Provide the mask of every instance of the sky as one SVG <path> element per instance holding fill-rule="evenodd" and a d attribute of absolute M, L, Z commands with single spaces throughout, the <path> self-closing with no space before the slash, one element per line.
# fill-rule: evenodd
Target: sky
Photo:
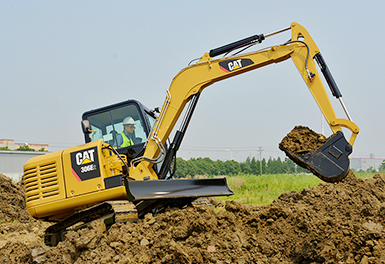
<path fill-rule="evenodd" d="M 368 0 L 357 3 L 350 1 L 313 1 L 306 4 L 302 1 L 229 1 L 89 1 L 15 1 L 1 0 L 0 5 L 0 138 L 23 142 L 48 144 L 51 152 L 82 144 L 84 139 L 80 124 L 82 112 L 130 99 L 137 99 L 150 108 L 161 107 L 173 77 L 192 60 L 217 47 L 257 34 L 268 34 L 290 26 L 291 22 L 297 22 L 306 28 L 318 46 L 342 94 L 342 98 L 353 120 L 360 129 L 350 158 L 385 158 L 385 123 L 382 118 L 385 112 L 385 92 L 382 75 L 384 71 L 385 51 L 382 47 L 385 39 L 382 28 L 385 24 L 383 13 L 385 2 Z M 213 159 L 245 161 L 247 157 L 284 158 L 284 153 L 278 149 L 278 143 L 297 125 L 303 125 L 327 136 L 332 134 L 316 103 L 291 60 L 287 60 L 216 83 L 203 91 L 178 154 L 183 159 L 206 157 Z M 267 39 L 250 51 L 283 43 L 291 37 L 287 32 Z M 330 95 L 329 88 L 325 85 L 338 117 L 345 118 L 338 101 Z M 344 131 L 346 138 L 350 139 L 350 131 Z"/>

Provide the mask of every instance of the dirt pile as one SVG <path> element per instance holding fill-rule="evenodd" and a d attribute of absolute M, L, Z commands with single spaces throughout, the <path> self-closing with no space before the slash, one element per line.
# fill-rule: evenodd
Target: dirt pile
<path fill-rule="evenodd" d="M 21 189 L 4 178 L 0 177 L 2 198 L 17 202 L 1 203 L 1 211 L 10 220 L 8 211 L 16 210 L 20 216 L 0 225 L 0 263 L 385 263 L 385 175 L 378 175 L 365 181 L 357 179 L 352 172 L 340 183 L 321 183 L 318 187 L 305 189 L 300 192 L 284 193 L 270 205 L 258 207 L 229 202 L 224 205 L 219 200 L 212 200 L 213 207 L 204 206 L 197 209 L 170 209 L 163 213 L 153 216 L 149 214 L 136 223 L 116 224 L 107 231 L 103 230 L 98 222 L 85 229 L 68 233 L 66 241 L 53 248 L 45 246 L 43 242 L 43 230 L 49 225 L 32 219 L 25 221 L 24 206 L 17 207 L 23 199 Z"/>
<path fill-rule="evenodd" d="M 308 127 L 300 126 L 295 126 L 293 130 L 286 135 L 279 144 L 279 149 L 283 151 L 286 150 L 297 154 L 301 154 L 305 152 L 310 152 L 315 150 L 322 146 L 330 138 L 327 138 L 323 135 L 315 132 Z"/>
<path fill-rule="evenodd" d="M 293 161 L 298 165 L 308 170 L 324 181 L 329 182 L 337 182 L 343 179 L 349 172 L 349 156 L 352 148 L 346 140 L 341 132 L 339 131 L 327 138 L 323 134 L 318 134 L 307 127 L 301 126 L 296 126 L 293 130 L 286 135 L 279 144 L 279 148 Z"/>
<path fill-rule="evenodd" d="M 15 185 L 10 178 L 0 173 L 0 220 L 3 221 L 8 222 L 16 219 L 21 222 L 25 222 L 30 220 L 31 218 L 27 211 L 25 210 L 25 206 L 24 193 L 21 182 Z"/>

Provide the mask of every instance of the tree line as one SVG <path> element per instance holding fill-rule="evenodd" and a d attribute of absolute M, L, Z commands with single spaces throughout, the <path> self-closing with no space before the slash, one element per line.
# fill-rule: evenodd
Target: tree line
<path fill-rule="evenodd" d="M 31 148 L 27 145 L 22 145 L 24 146 L 19 146 L 19 148 L 14 151 L 35 151 L 35 149 Z M 6 147 L 0 147 L 0 150 L 2 150 L 13 151 L 7 147 L 9 146 L 4 146 Z M 44 147 L 40 149 L 38 150 L 40 151 L 46 152 L 46 151 Z"/>
<path fill-rule="evenodd" d="M 289 173 L 293 174 L 300 173 L 309 173 L 311 172 L 297 165 L 287 157 L 282 161 L 279 157 L 276 159 L 270 157 L 266 162 L 265 158 L 261 161 L 256 159 L 255 157 L 251 158 L 248 157 L 245 162 L 239 162 L 232 160 L 222 161 L 220 160 L 214 161 L 209 158 L 193 158 L 186 160 L 179 157 L 176 160 L 176 168 L 174 176 L 176 178 L 186 177 L 188 175 L 192 176 L 199 175 L 208 175 L 212 176 L 225 175 L 237 175 L 240 173 L 257 175 L 266 174 L 282 174 Z"/>

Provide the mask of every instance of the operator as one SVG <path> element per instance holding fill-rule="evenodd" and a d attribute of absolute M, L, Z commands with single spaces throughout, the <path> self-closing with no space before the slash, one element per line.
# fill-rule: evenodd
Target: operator
<path fill-rule="evenodd" d="M 129 117 L 124 118 L 123 123 L 124 131 L 118 134 L 117 135 L 117 145 L 120 147 L 125 147 L 129 146 L 134 145 L 133 138 L 133 133 L 135 129 L 135 122 L 133 118 L 128 116 Z"/>

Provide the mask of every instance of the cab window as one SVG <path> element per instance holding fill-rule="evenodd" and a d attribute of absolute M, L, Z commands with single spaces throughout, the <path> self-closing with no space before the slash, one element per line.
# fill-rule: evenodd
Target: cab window
<path fill-rule="evenodd" d="M 126 117 L 130 117 L 134 120 L 135 124 L 135 128 L 132 134 L 132 139 L 134 144 L 138 144 L 142 143 L 146 141 L 147 137 L 144 120 L 143 121 L 137 106 L 133 104 L 124 106 L 118 108 L 112 109 L 107 110 L 103 112 L 88 116 L 87 118 L 91 124 L 92 130 L 96 131 L 93 137 L 91 132 L 90 136 L 89 141 L 96 140 L 101 140 L 113 146 L 118 147 L 117 142 L 117 135 L 123 132 L 124 128 L 123 125 L 123 121 Z"/>

